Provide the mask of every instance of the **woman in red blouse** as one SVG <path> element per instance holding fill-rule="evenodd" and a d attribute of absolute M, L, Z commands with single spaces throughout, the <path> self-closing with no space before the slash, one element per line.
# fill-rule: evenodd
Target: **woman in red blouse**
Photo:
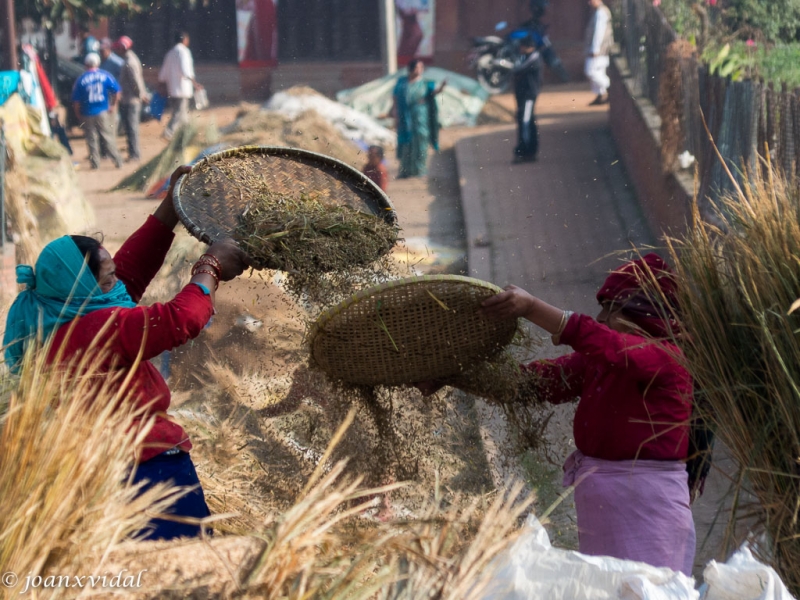
<path fill-rule="evenodd" d="M 129 237 L 113 258 L 97 240 L 83 236 L 64 236 L 52 242 L 42 251 L 35 268 L 25 265 L 17 266 L 17 280 L 28 288 L 20 293 L 9 312 L 5 331 L 6 360 L 12 371 L 18 368 L 26 345 L 41 327 L 44 338 L 52 338 L 48 359 L 68 365 L 84 352 L 99 349 L 96 368 L 101 374 L 106 373 L 121 385 L 129 378 L 130 391 L 127 397 L 138 406 L 146 409 L 143 419 L 155 415 L 155 422 L 140 447 L 134 449 L 135 459 L 134 483 L 146 482 L 145 489 L 157 483 L 171 481 L 174 485 L 194 487 L 193 491 L 181 497 L 171 508 L 170 513 L 183 517 L 204 518 L 210 514 L 189 453 L 192 446 L 184 429 L 167 414 L 170 404 L 170 391 L 164 379 L 150 360 L 198 336 L 212 316 L 216 289 L 221 281 L 228 281 L 241 274 L 247 266 L 247 257 L 231 239 L 213 243 L 193 267 L 191 280 L 171 301 L 145 306 L 137 305 L 147 287 L 162 265 L 174 237 L 173 229 L 179 222 L 172 203 L 173 184 L 190 168 L 181 166 L 172 176 L 167 197 L 141 227 Z M 154 518 L 149 531 L 143 532 L 145 539 L 169 539 L 200 534 L 199 526 Z"/>
<path fill-rule="evenodd" d="M 675 284 L 667 265 L 656 254 L 649 254 L 641 260 L 630 262 L 610 275 L 596 296 L 602 308 L 597 319 L 555 308 L 514 285 L 483 303 L 482 311 L 490 319 L 526 318 L 553 335 L 554 343 L 570 345 L 574 352 L 553 360 L 540 360 L 521 367 L 535 376 L 536 401 L 562 403 L 579 399 L 573 426 L 576 449 L 564 465 L 566 487 L 574 484 L 580 549 L 583 554 L 611 556 L 671 568 L 691 576 L 696 542 L 691 510 L 686 464 L 693 393 L 692 378 L 680 363 L 680 350 L 671 342 L 676 302 Z M 417 386 L 425 393 L 434 390 L 435 384 Z"/>
<path fill-rule="evenodd" d="M 690 375 L 679 362 L 680 350 L 670 342 L 676 301 L 674 282 L 666 264 L 654 253 L 612 272 L 596 296 L 602 308 L 596 320 L 554 307 L 514 286 L 484 302 L 483 311 L 490 318 L 524 317 L 554 335 L 554 342 L 571 346 L 575 352 L 554 360 L 538 361 L 524 367 L 541 376 L 542 399 L 556 404 L 580 398 L 573 425 L 576 449 L 564 466 L 566 486 L 574 484 L 580 552 L 639 561 L 691 574 L 695 551 L 695 532 L 691 512 L 686 467 L 693 388 Z"/>

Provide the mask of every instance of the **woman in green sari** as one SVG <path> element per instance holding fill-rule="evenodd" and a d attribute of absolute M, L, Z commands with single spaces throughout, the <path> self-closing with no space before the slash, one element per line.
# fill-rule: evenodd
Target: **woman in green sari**
<path fill-rule="evenodd" d="M 439 130 L 438 113 L 435 96 L 440 93 L 446 84 L 444 80 L 437 88 L 433 82 L 423 80 L 424 64 L 420 59 L 413 59 L 407 64 L 408 75 L 400 77 L 394 90 L 394 103 L 393 112 L 396 121 L 398 158 L 400 162 L 399 178 L 422 176 L 427 175 L 427 158 L 429 145 L 438 151 L 438 134 Z"/>

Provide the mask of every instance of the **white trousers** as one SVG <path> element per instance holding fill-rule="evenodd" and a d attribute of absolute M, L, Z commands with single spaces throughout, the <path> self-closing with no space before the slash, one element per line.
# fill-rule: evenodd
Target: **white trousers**
<path fill-rule="evenodd" d="M 606 94 L 610 84 L 610 80 L 606 72 L 610 62 L 609 56 L 588 57 L 585 62 L 585 74 L 591 83 L 592 92 L 598 95 Z"/>

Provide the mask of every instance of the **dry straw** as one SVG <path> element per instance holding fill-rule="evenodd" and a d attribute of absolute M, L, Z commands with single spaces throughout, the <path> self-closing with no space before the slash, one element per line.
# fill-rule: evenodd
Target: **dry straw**
<path fill-rule="evenodd" d="M 520 489 L 465 505 L 458 497 L 445 502 L 437 486 L 429 504 L 411 520 L 380 524 L 359 518 L 373 503 L 373 497 L 398 488 L 398 483 L 364 490 L 360 478 L 345 476 L 346 461 L 333 462 L 334 452 L 355 417 L 351 410 L 294 503 L 288 510 L 267 517 L 259 526 L 250 518 L 251 529 L 242 537 L 224 538 L 228 522 L 216 520 L 217 537 L 200 542 L 218 557 L 215 573 L 193 563 L 194 555 L 186 541 L 167 543 L 120 544 L 168 505 L 167 491 L 161 488 L 135 499 L 136 490 L 124 484 L 131 461 L 131 448 L 140 442 L 150 424 L 136 425 L 138 414 L 128 408 L 118 379 L 98 376 L 93 366 L 102 363 L 103 351 L 86 353 L 65 370 L 55 370 L 45 358 L 47 349 L 36 354 L 28 351 L 18 379 L 7 380 L 0 434 L 0 499 L 4 508 L 0 517 L 0 556 L 4 569 L 25 575 L 81 575 L 126 569 L 148 569 L 144 589 L 116 591 L 135 594 L 137 598 L 202 597 L 241 598 L 337 599 L 433 597 L 455 599 L 479 598 L 494 573 L 489 567 L 496 556 L 516 540 L 519 520 L 531 501 L 520 496 Z M 238 547 L 248 554 L 243 564 L 232 564 L 216 549 Z M 74 588 L 48 588 L 46 597 L 75 597 Z M 168 556 L 179 563 L 162 564 L 161 558 Z M 241 532 L 241 520 L 232 529 Z"/>
<path fill-rule="evenodd" d="M 207 243 L 226 237 L 233 237 L 248 253 L 257 268 L 280 270 L 286 273 L 286 288 L 296 298 L 323 304 L 333 303 L 367 283 L 386 278 L 389 270 L 387 255 L 397 241 L 396 215 L 388 198 L 376 185 L 355 169 L 328 156 L 293 148 L 247 146 L 221 152 L 203 159 L 176 185 L 175 206 L 179 217 L 192 235 Z"/>
<path fill-rule="evenodd" d="M 681 309 L 685 332 L 682 342 L 687 364 L 697 383 L 696 404 L 706 412 L 743 471 L 739 483 L 746 482 L 761 504 L 768 540 L 761 550 L 796 595 L 800 592 L 800 373 L 800 315 L 792 310 L 800 294 L 800 192 L 796 179 L 786 179 L 768 163 L 747 174 L 736 194 L 722 198 L 716 207 L 714 224 L 701 220 L 696 206 L 692 226 L 684 238 L 670 240 L 669 246 L 681 290 Z"/>
<path fill-rule="evenodd" d="M 23 361 L 18 377 L 5 379 L 0 432 L 0 558 L 4 571 L 16 573 L 22 586 L 28 575 L 100 573 L 106 556 L 121 541 L 143 528 L 154 513 L 160 513 L 172 502 L 165 487 L 158 487 L 136 498 L 137 489 L 125 484 L 132 462 L 134 446 L 142 440 L 150 424 L 126 404 L 115 377 L 100 376 L 94 367 L 101 362 L 101 350 L 88 351 L 65 371 L 55 369 L 45 359 L 47 348 L 34 354 L 32 344 Z M 70 596 L 68 588 L 48 589 L 49 597 Z"/>
<path fill-rule="evenodd" d="M 328 207 L 345 206 L 369 214 L 375 215 L 392 224 L 397 220 L 389 198 L 370 180 L 357 170 L 328 156 L 293 148 L 246 146 L 210 155 L 196 164 L 190 173 L 179 180 L 175 190 L 175 209 L 190 233 L 208 244 L 224 236 L 231 236 L 239 226 L 241 217 L 249 212 L 253 200 L 264 196 L 298 198 L 307 196 Z"/>
<path fill-rule="evenodd" d="M 491 565 L 495 558 L 515 541 L 519 534 L 518 522 L 530 505 L 530 500 L 522 497 L 520 485 L 492 498 L 482 498 L 460 509 L 460 502 L 446 503 L 437 486 L 429 503 L 414 519 L 381 524 L 359 519 L 372 504 L 371 497 L 403 486 L 396 484 L 370 489 L 361 488 L 360 479 L 345 476 L 346 461 L 332 462 L 336 448 L 353 422 L 355 411 L 350 411 L 292 507 L 242 538 L 242 546 L 252 548 L 251 539 L 257 540 L 256 551 L 241 565 L 222 566 L 212 588 L 223 590 L 214 596 L 223 598 L 352 599 L 381 598 L 397 600 L 428 598 L 459 600 L 481 598 L 493 575 Z M 209 579 L 199 573 L 196 581 L 190 578 L 173 591 L 187 597 L 208 593 Z M 179 541 L 172 548 L 191 547 Z M 153 592 L 146 597 L 159 598 L 159 592 Z M 208 542 L 218 547 L 219 538 Z M 217 528 L 224 531 L 224 523 Z"/>

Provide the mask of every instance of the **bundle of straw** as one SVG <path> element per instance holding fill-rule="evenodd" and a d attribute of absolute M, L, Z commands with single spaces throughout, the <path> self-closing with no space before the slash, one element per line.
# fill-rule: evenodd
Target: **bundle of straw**
<path fill-rule="evenodd" d="M 681 292 L 681 310 L 686 333 L 683 342 L 688 367 L 698 386 L 696 402 L 715 426 L 719 436 L 729 448 L 741 469 L 740 483 L 747 480 L 761 504 L 769 541 L 764 554 L 795 594 L 800 593 L 800 373 L 800 316 L 793 308 L 800 292 L 800 191 L 796 180 L 787 180 L 767 163 L 762 170 L 748 173 L 743 188 L 719 201 L 716 211 L 717 225 L 702 221 L 696 209 L 693 226 L 683 239 L 671 239 L 669 245 Z"/>
<path fill-rule="evenodd" d="M 96 352 L 87 352 L 66 372 L 55 370 L 45 359 L 47 348 L 39 353 L 27 352 L 18 378 L 2 380 L 4 393 L 0 418 L 0 530 L 0 562 L 4 571 L 17 575 L 16 587 L 4 579 L 4 585 L 23 592 L 27 577 L 54 575 L 69 577 L 101 572 L 104 559 L 116 545 L 145 526 L 153 513 L 162 513 L 174 500 L 165 486 L 157 486 L 137 498 L 137 488 L 126 484 L 132 462 L 134 445 L 142 439 L 151 425 L 136 420 L 141 417 L 120 394 L 114 378 L 98 376 L 95 366 L 101 363 Z M 63 586 L 47 590 L 50 598 L 74 596 L 74 591 Z"/>

